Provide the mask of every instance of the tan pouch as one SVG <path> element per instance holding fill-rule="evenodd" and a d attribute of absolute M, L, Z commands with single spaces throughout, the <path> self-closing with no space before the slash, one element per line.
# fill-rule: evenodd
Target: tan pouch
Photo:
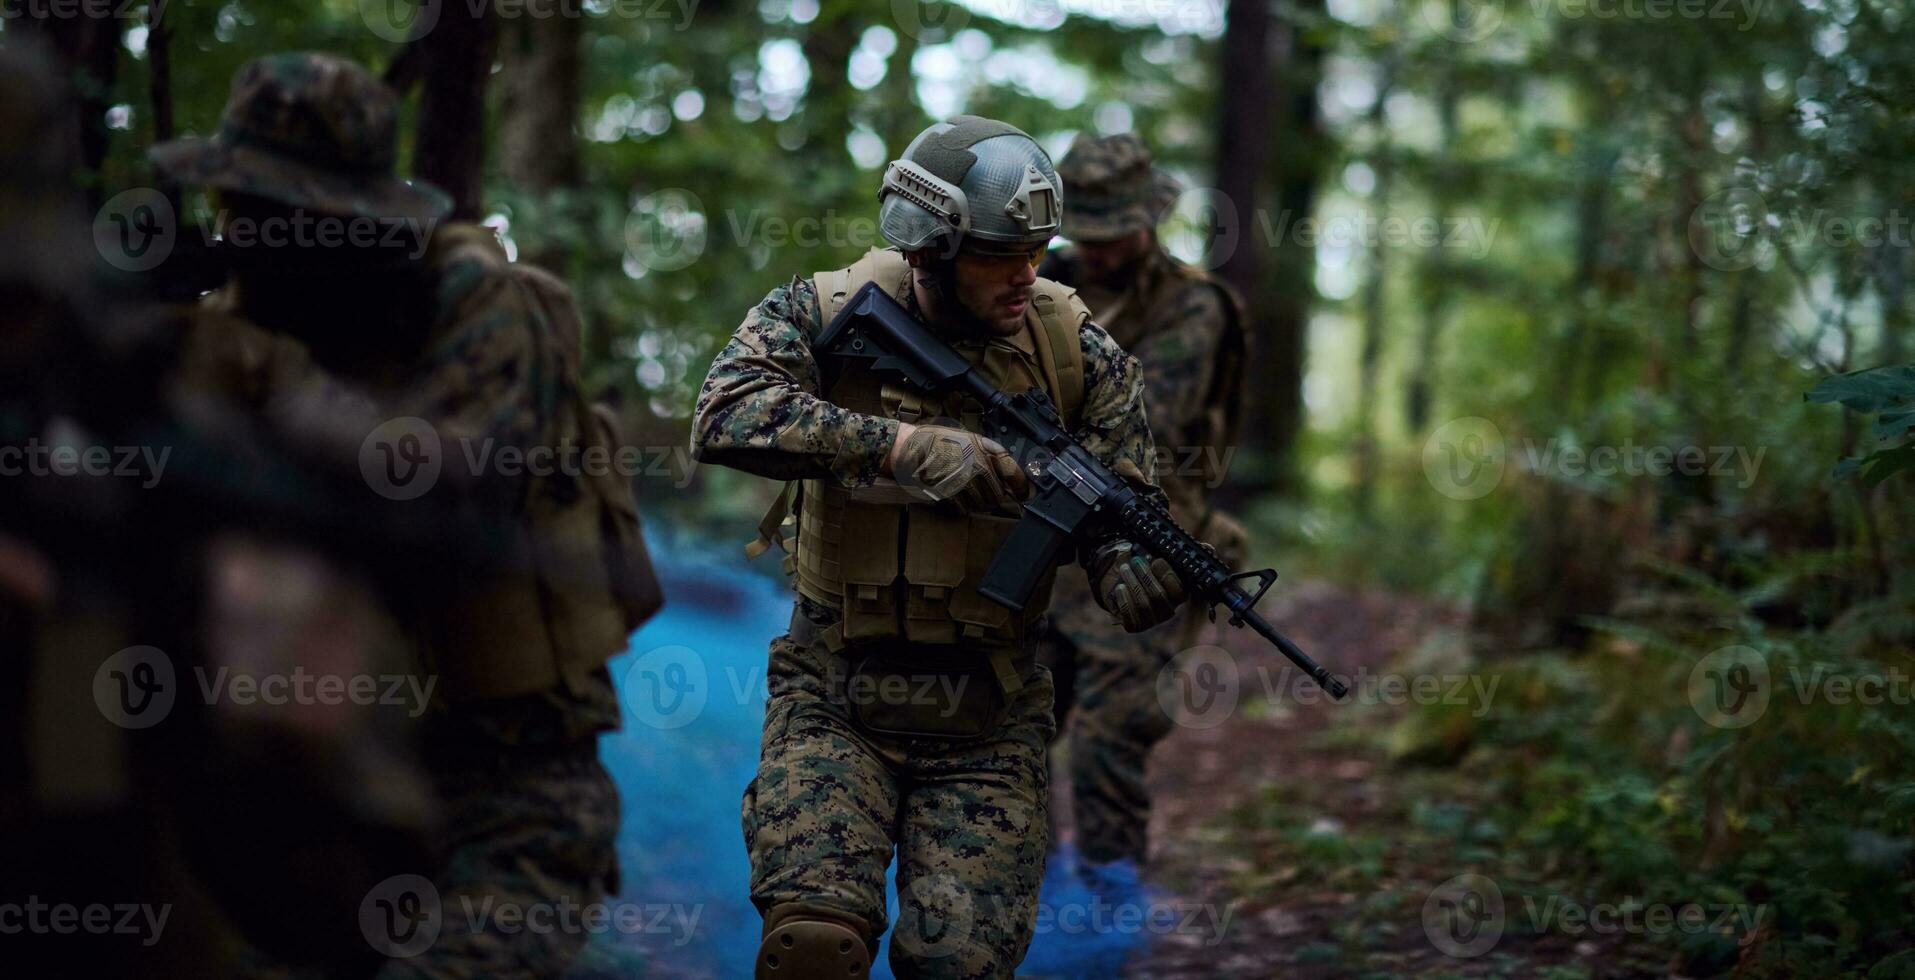
<path fill-rule="evenodd" d="M 909 583 L 906 628 L 906 638 L 915 643 L 949 644 L 958 641 L 948 611 L 952 607 L 954 594 L 964 578 L 963 553 L 969 526 L 967 517 L 930 506 L 920 506 L 910 510 L 904 576 Z"/>
<path fill-rule="evenodd" d="M 963 584 L 954 595 L 949 607 L 950 616 L 964 633 L 964 640 L 1016 640 L 1019 632 L 1009 609 L 982 596 L 977 590 L 987 569 L 1018 523 L 1018 518 L 970 515 L 971 530 L 963 546 L 964 570 Z M 1034 592 L 1032 606 L 1041 609 L 1041 594 Z"/>
<path fill-rule="evenodd" d="M 842 579 L 846 592 L 843 605 L 843 639 L 847 642 L 870 638 L 896 636 L 897 614 L 894 584 L 899 574 L 898 537 L 898 512 L 894 509 L 846 502 L 840 531 L 846 538 L 840 550 Z M 811 533 L 824 533 L 824 528 L 815 528 Z"/>

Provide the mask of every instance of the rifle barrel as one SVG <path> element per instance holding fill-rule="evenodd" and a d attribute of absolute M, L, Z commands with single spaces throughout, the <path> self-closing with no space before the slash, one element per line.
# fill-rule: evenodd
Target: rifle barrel
<path fill-rule="evenodd" d="M 1304 671 L 1321 687 L 1333 697 L 1340 700 L 1348 695 L 1348 687 L 1255 611 L 1248 609 L 1236 610 L 1232 611 L 1255 631 L 1277 647 L 1283 654 Z M 1236 593 L 1247 602 L 1249 597 L 1240 592 Z"/>

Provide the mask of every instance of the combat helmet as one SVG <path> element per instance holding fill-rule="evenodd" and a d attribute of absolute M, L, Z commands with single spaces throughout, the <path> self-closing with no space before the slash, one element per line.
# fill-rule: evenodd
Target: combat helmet
<path fill-rule="evenodd" d="M 879 231 L 888 242 L 907 252 L 928 249 L 944 256 L 954 255 L 960 245 L 971 251 L 1001 254 L 1030 254 L 1057 234 L 1063 209 L 1061 185 L 1050 157 L 1028 134 L 1006 123 L 965 114 L 933 125 L 920 133 L 886 169 L 880 191 Z"/>

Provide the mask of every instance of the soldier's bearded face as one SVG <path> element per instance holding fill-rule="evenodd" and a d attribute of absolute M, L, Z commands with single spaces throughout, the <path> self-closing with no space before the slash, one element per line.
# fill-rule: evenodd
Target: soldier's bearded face
<path fill-rule="evenodd" d="M 1020 330 L 1036 279 L 1035 268 L 1029 256 L 1021 254 L 1001 256 L 959 252 L 955 264 L 955 292 L 959 304 L 995 336 L 1009 336 Z"/>
<path fill-rule="evenodd" d="M 1090 280 L 1110 287 L 1121 288 L 1130 267 L 1154 245 L 1154 234 L 1148 230 L 1141 230 L 1129 236 L 1115 240 L 1098 242 L 1080 241 L 1076 244 L 1085 275 Z"/>

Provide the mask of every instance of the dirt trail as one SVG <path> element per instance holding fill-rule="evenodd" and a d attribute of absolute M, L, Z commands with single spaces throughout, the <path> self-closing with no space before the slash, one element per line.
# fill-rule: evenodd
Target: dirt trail
<path fill-rule="evenodd" d="M 1278 652 L 1244 630 L 1222 630 L 1222 641 L 1239 668 L 1239 707 L 1229 720 L 1209 728 L 1179 727 L 1156 749 L 1150 773 L 1153 794 L 1151 878 L 1177 891 L 1177 900 L 1238 906 L 1221 943 L 1206 946 L 1214 936 L 1172 934 L 1127 968 L 1126 976 L 1148 978 L 1298 976 L 1297 950 L 1331 940 L 1331 926 L 1355 896 L 1304 888 L 1246 902 L 1236 896 L 1230 878 L 1257 871 L 1250 857 L 1224 845 L 1215 817 L 1251 800 L 1265 785 L 1309 785 L 1317 820 L 1332 820 L 1343 826 L 1376 814 L 1383 804 L 1375 753 L 1313 752 L 1309 743 L 1329 724 L 1328 712 L 1346 709 L 1292 694 L 1307 684 Z M 1270 607 L 1272 618 L 1297 642 L 1340 673 L 1383 668 L 1433 626 L 1454 623 L 1458 616 L 1427 603 L 1378 594 L 1357 594 L 1318 584 L 1304 584 Z M 1277 682 L 1278 700 L 1270 701 L 1266 682 Z"/>
<path fill-rule="evenodd" d="M 1236 664 L 1240 683 L 1238 706 L 1225 722 L 1206 728 L 1180 726 L 1157 748 L 1149 771 L 1153 794 L 1151 881 L 1171 892 L 1171 902 L 1208 904 L 1232 912 L 1221 942 L 1211 933 L 1169 934 L 1130 961 L 1122 975 L 1143 980 L 1218 978 L 1552 977 L 1624 978 L 1664 974 L 1644 969 L 1645 953 L 1615 940 L 1505 934 L 1487 955 L 1457 959 L 1435 947 L 1423 926 L 1423 903 L 1437 884 L 1472 868 L 1410 827 L 1412 805 L 1466 799 L 1480 788 L 1456 770 L 1402 771 L 1391 766 L 1383 743 L 1391 727 L 1410 708 L 1377 703 L 1327 704 L 1285 659 L 1246 631 L 1223 630 L 1221 639 Z M 1272 606 L 1272 621 L 1339 674 L 1386 671 L 1437 631 L 1462 631 L 1464 614 L 1426 599 L 1304 583 Z M 1254 805 L 1317 837 L 1309 856 L 1299 858 L 1295 842 L 1270 829 L 1246 829 L 1227 815 Z M 1374 861 L 1373 877 L 1342 873 L 1349 864 Z M 1356 711 L 1353 725 L 1332 724 L 1331 712 Z"/>

